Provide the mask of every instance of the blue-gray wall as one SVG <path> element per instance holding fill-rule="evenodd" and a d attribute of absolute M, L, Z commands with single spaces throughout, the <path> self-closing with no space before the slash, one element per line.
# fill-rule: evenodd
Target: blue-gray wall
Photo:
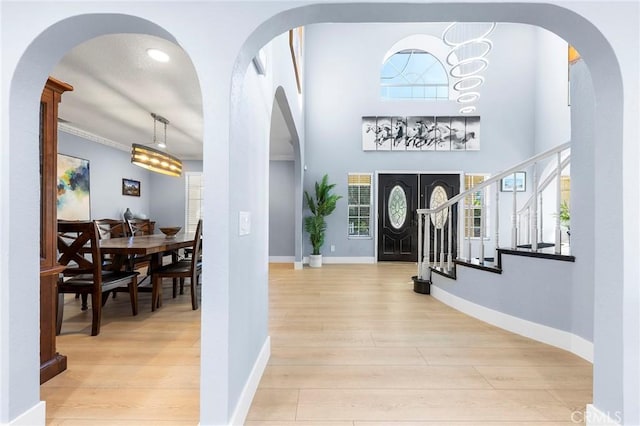
<path fill-rule="evenodd" d="M 527 25 L 499 24 L 491 37 L 495 45 L 489 56 L 490 64 L 485 73 L 486 83 L 480 88 L 481 96 L 477 111 L 481 117 L 481 149 L 477 152 L 363 152 L 361 144 L 361 121 L 363 116 L 374 115 L 458 115 L 459 104 L 454 101 L 425 102 L 415 101 L 382 101 L 379 95 L 379 72 L 384 56 L 394 43 L 410 35 L 424 33 L 439 36 L 446 25 L 396 24 L 323 24 L 307 26 L 305 63 L 306 101 L 305 189 L 311 190 L 315 181 L 327 172 L 339 195 L 346 196 L 348 172 L 401 171 L 495 173 L 533 155 L 535 148 L 536 77 L 535 56 L 538 29 Z M 347 239 L 347 197 L 339 201 L 336 211 L 328 219 L 328 228 L 323 255 L 340 257 L 375 256 L 374 240 Z M 305 234 L 305 255 L 310 252 L 310 245 Z M 510 225 L 508 220 L 503 220 L 501 226 L 506 231 Z M 500 213 L 504 219 L 510 216 L 506 210 Z M 335 245 L 335 253 L 329 253 L 329 245 Z"/>
<path fill-rule="evenodd" d="M 133 212 L 143 214 L 156 222 L 156 229 L 162 226 L 185 226 L 185 177 L 172 177 L 150 172 L 130 163 L 130 153 L 71 134 L 60 131 L 58 153 L 65 154 L 90 160 L 91 219 L 113 218 L 120 219 L 127 207 Z M 122 195 L 122 177 L 141 181 L 141 197 Z M 183 161 L 183 172 L 202 172 L 202 161 Z"/>
<path fill-rule="evenodd" d="M 433 284 L 450 293 L 487 308 L 529 321 L 572 333 L 573 332 L 571 310 L 572 287 L 569 282 L 558 284 L 558 277 L 570 277 L 575 266 L 573 262 L 553 261 L 544 259 L 505 255 L 502 258 L 503 273 L 499 275 L 467 267 L 457 267 L 457 280 L 453 280 L 433 274 Z"/>
<path fill-rule="evenodd" d="M 90 193 L 91 219 L 101 219 L 105 218 L 122 219 L 123 212 L 128 208 L 133 212 L 149 215 L 152 201 L 151 184 L 151 172 L 130 163 L 130 153 L 71 134 L 59 130 L 58 135 L 58 152 L 64 154 L 89 160 L 90 176 Z M 122 178 L 126 178 L 140 181 L 141 191 L 140 197 L 122 195 Z"/>
<path fill-rule="evenodd" d="M 173 177 L 156 173 L 151 173 L 150 180 L 150 192 L 151 196 L 150 205 L 150 218 L 156 221 L 156 229 L 161 226 L 185 226 L 186 190 L 185 174 L 189 172 L 202 172 L 202 161 L 183 161 L 183 175 L 180 177 Z"/>
<path fill-rule="evenodd" d="M 288 257 L 293 258 L 294 254 L 295 208 L 294 202 L 295 190 L 294 161 L 269 161 L 269 256 Z"/>

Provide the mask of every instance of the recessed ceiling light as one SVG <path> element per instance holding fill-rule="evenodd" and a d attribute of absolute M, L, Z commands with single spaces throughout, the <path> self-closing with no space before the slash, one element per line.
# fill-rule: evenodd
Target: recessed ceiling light
<path fill-rule="evenodd" d="M 163 51 L 158 49 L 152 48 L 151 48 L 146 51 L 149 57 L 159 62 L 168 62 L 170 59 L 169 55 Z"/>

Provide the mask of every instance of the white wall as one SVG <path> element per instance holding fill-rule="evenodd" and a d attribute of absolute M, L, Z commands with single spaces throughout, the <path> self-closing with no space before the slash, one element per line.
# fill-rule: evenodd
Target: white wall
<path fill-rule="evenodd" d="M 569 98 L 568 61 L 568 46 L 567 42 L 553 33 L 541 28 L 536 28 L 536 38 L 535 49 L 531 53 L 534 58 L 535 84 L 535 129 L 535 152 L 539 153 L 569 141 L 571 137 Z M 511 86 L 516 90 L 520 82 L 514 81 Z"/>

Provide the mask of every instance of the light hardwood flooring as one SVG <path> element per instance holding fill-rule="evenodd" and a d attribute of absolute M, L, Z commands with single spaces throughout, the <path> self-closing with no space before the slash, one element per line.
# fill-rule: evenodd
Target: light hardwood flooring
<path fill-rule="evenodd" d="M 325 265 L 319 269 L 294 270 L 288 265 L 270 265 L 270 315 L 271 357 L 245 423 L 249 426 L 489 426 L 530 426 L 571 425 L 582 420 L 585 404 L 592 401 L 592 368 L 589 363 L 569 353 L 502 330 L 466 316 L 427 296 L 413 293 L 410 277 L 416 273 L 414 264 L 382 263 L 375 265 Z M 57 341 L 60 352 L 69 356 L 69 370 L 41 386 L 42 397 L 47 403 L 48 425 L 194 425 L 198 423 L 200 311 L 191 311 L 188 293 L 172 301 L 168 289 L 164 291 L 164 307 L 152 314 L 148 294 L 141 295 L 140 315 L 131 317 L 126 293 L 106 304 L 101 335 L 89 337 L 90 312 L 80 312 L 78 300 L 68 297 L 62 334 Z"/>

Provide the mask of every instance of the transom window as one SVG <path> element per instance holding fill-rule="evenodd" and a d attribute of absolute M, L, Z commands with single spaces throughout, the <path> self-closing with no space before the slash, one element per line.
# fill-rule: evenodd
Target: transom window
<path fill-rule="evenodd" d="M 380 81 L 380 91 L 382 99 L 412 99 L 435 100 L 448 100 L 449 94 L 449 85 L 447 73 L 441 62 L 433 55 L 423 50 L 415 49 L 404 49 L 390 56 L 382 66 Z"/>

